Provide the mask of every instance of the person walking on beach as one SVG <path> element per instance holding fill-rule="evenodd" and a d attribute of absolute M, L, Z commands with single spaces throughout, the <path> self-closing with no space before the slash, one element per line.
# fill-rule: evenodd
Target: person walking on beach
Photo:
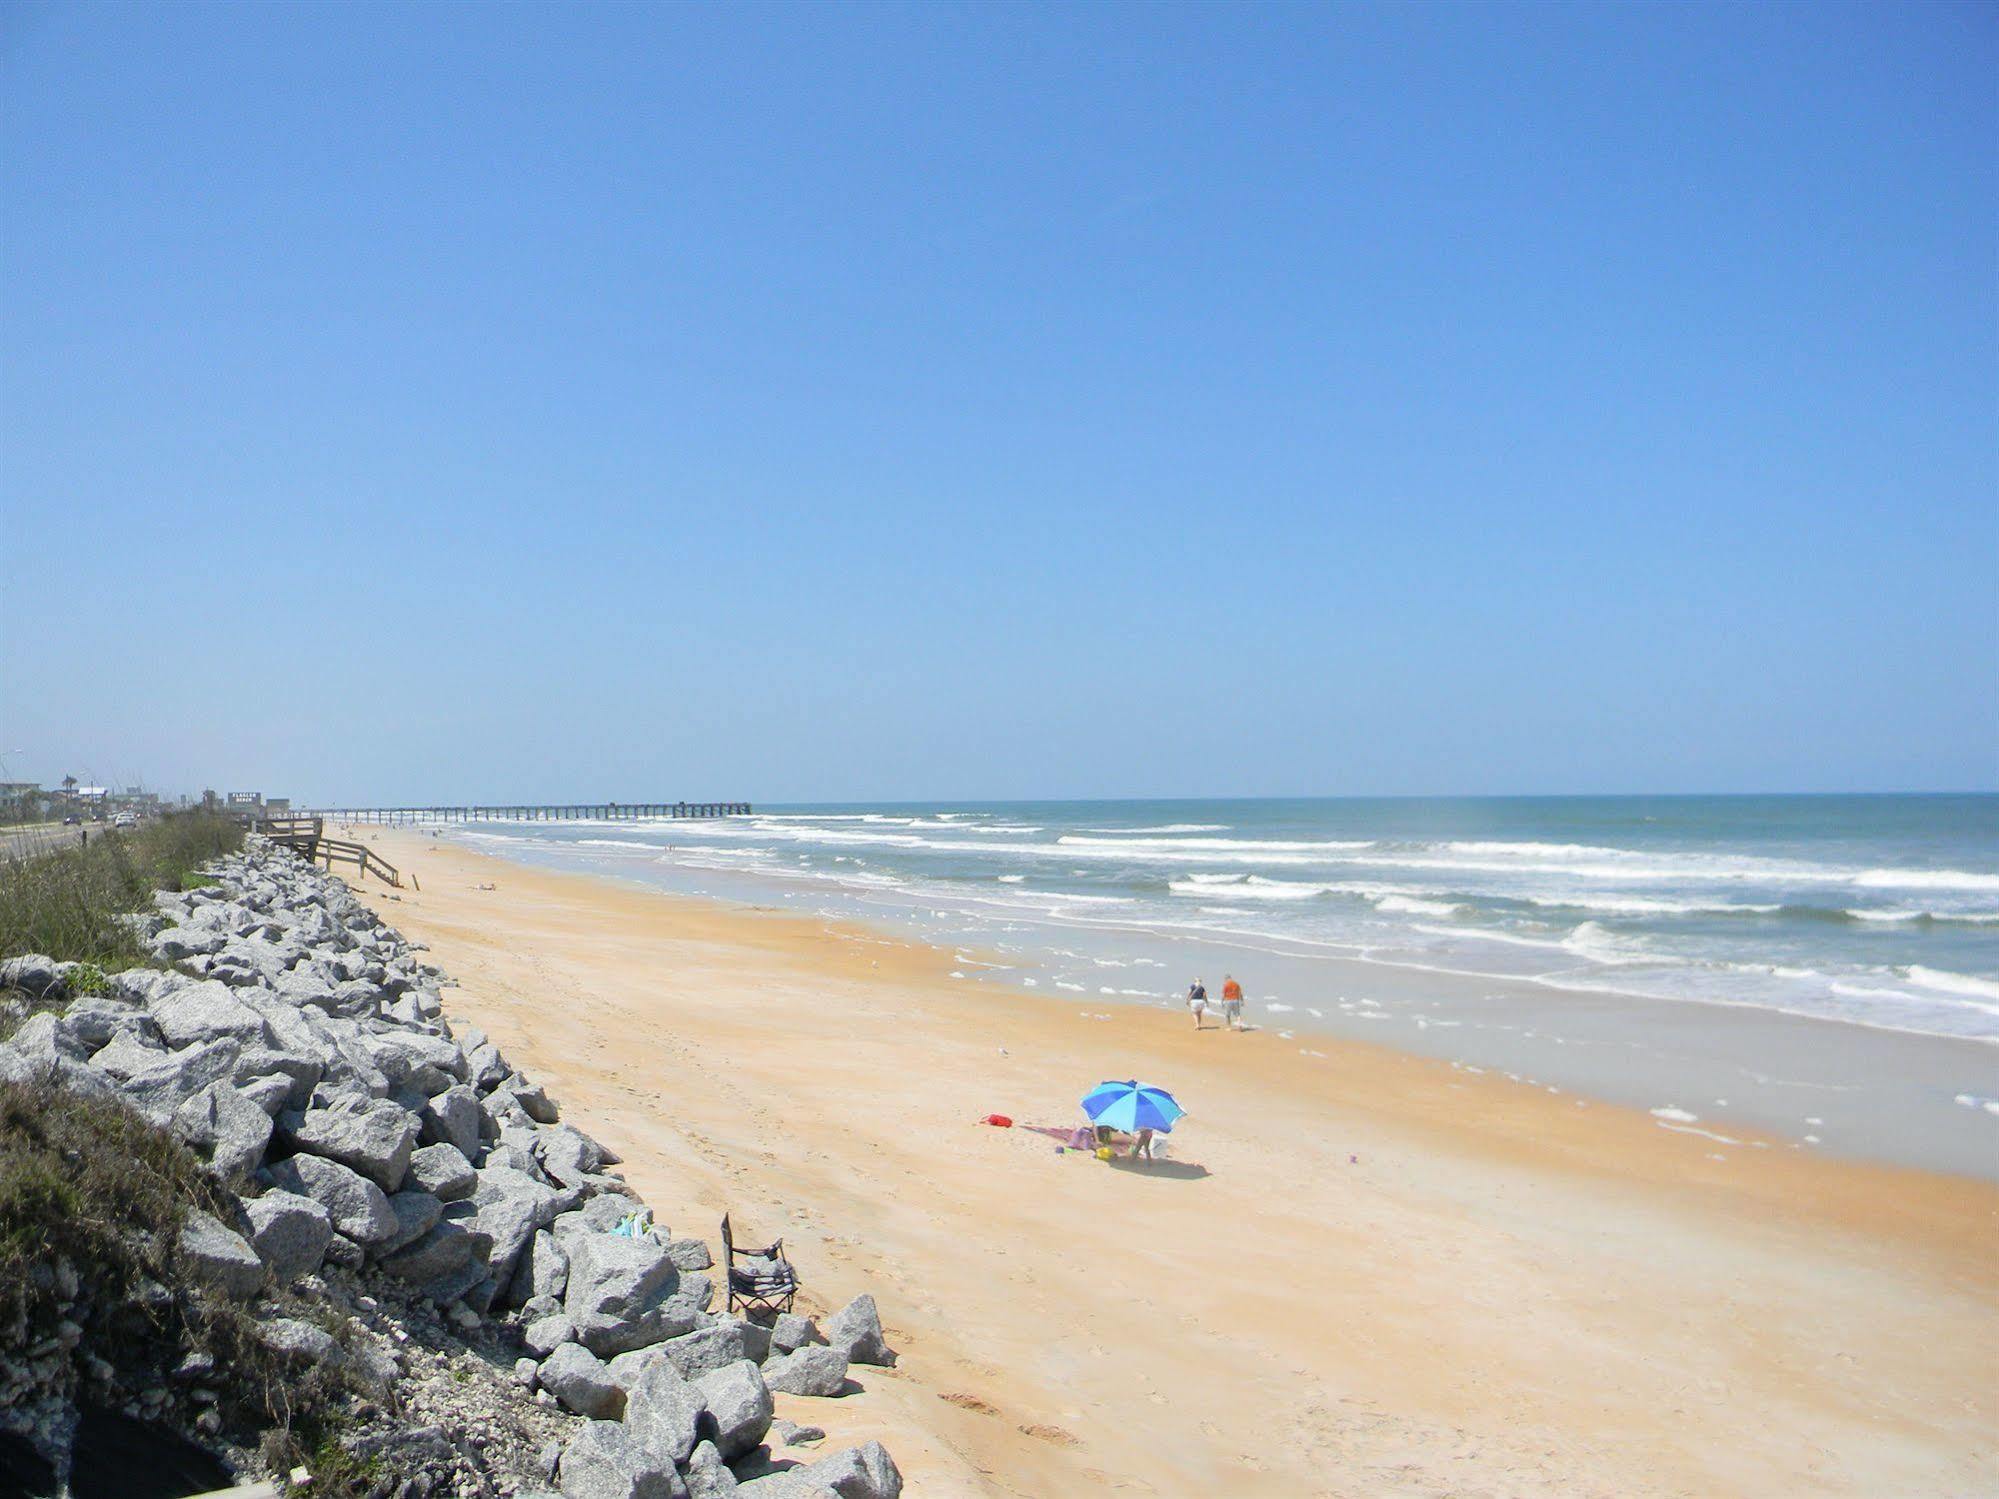
<path fill-rule="evenodd" d="M 1204 1019 L 1208 1002 L 1208 998 L 1203 979 L 1197 978 L 1189 988 L 1187 1001 L 1193 1016 L 1194 1026 L 1197 1030 L 1204 1029 Z"/>
<path fill-rule="evenodd" d="M 1224 1016 L 1230 1029 L 1238 1031 L 1242 1029 L 1241 1021 L 1243 1008 L 1243 991 L 1238 981 L 1231 975 L 1226 975 L 1222 995 Z"/>

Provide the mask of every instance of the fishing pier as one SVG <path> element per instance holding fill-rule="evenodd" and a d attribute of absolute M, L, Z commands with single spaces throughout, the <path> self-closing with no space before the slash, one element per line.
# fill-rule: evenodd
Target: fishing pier
<path fill-rule="evenodd" d="M 596 804 L 523 804 L 307 809 L 299 814 L 338 824 L 412 825 L 493 821 L 628 821 L 701 819 L 752 815 L 750 802 L 609 802 Z"/>

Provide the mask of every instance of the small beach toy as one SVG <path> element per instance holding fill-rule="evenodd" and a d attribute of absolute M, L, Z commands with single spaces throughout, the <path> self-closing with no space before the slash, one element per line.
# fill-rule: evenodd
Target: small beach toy
<path fill-rule="evenodd" d="M 1108 1147 L 1099 1147 L 1094 1153 L 1097 1160 L 1104 1162 L 1110 1162 L 1114 1157 L 1114 1152 Z"/>
<path fill-rule="evenodd" d="M 1096 1125 L 1132 1133 L 1146 1128 L 1162 1134 L 1170 1132 L 1174 1122 L 1186 1113 L 1169 1092 L 1128 1081 L 1103 1081 L 1080 1101 L 1083 1111 Z"/>
<path fill-rule="evenodd" d="M 1013 1124 L 1012 1118 L 1002 1114 L 995 1113 L 987 1115 L 983 1122 L 988 1125 L 1001 1128 L 1010 1128 Z"/>

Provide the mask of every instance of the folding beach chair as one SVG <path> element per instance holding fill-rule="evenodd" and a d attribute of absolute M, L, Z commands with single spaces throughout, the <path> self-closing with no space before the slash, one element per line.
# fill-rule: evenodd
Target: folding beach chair
<path fill-rule="evenodd" d="M 762 1311 L 776 1314 L 790 1312 L 798 1285 L 796 1273 L 784 1253 L 781 1238 L 763 1249 L 753 1250 L 735 1247 L 730 1219 L 726 1214 L 720 1224 L 727 1271 L 726 1310 Z"/>

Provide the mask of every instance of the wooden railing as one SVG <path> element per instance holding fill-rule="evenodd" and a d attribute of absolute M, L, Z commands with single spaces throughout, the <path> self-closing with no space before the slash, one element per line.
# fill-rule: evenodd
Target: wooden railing
<path fill-rule="evenodd" d="M 330 871 L 335 862 L 352 863 L 361 875 L 373 874 L 392 887 L 401 888 L 400 872 L 363 843 L 325 837 L 323 819 L 318 817 L 248 818 L 249 826 L 275 842 L 290 848 L 312 862 L 324 862 Z"/>

